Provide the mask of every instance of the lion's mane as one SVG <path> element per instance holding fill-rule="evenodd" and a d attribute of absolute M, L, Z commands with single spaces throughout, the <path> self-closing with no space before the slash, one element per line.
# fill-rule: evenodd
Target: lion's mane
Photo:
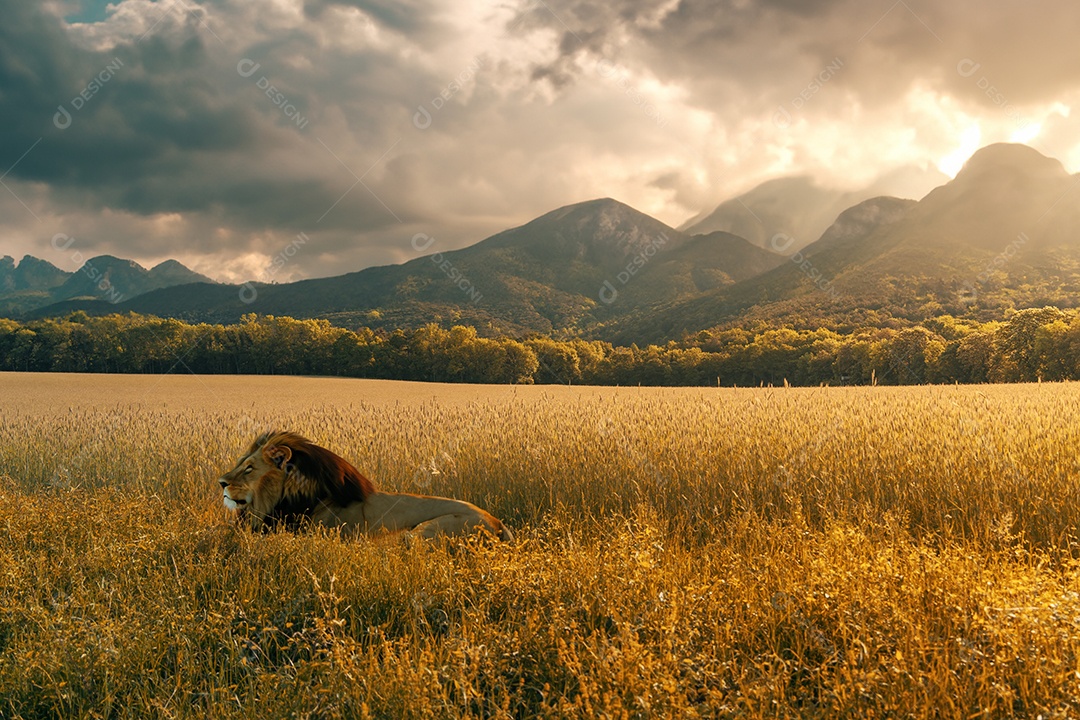
<path fill-rule="evenodd" d="M 350 463 L 339 455 L 295 433 L 274 431 L 261 434 L 252 444 L 249 455 L 268 446 L 288 447 L 292 455 L 280 468 L 285 475 L 282 498 L 267 516 L 265 520 L 284 522 L 290 526 L 298 524 L 310 516 L 319 505 L 345 507 L 357 502 L 362 502 L 375 492 L 374 484 Z"/>

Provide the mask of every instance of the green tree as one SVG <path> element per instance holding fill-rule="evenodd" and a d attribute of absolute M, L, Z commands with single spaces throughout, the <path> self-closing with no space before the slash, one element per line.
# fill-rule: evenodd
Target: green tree
<path fill-rule="evenodd" d="M 1034 381 L 1039 379 L 1041 367 L 1045 361 L 1041 354 L 1042 350 L 1036 347 L 1037 332 L 1041 327 L 1067 319 L 1066 313 L 1055 307 L 1045 307 L 1020 310 L 1011 315 L 999 329 L 995 338 L 997 349 L 1001 357 L 1002 379 L 1007 380 Z"/>
<path fill-rule="evenodd" d="M 538 363 L 538 368 L 535 374 L 535 382 L 539 384 L 572 384 L 580 382 L 581 378 L 580 358 L 574 346 L 568 343 L 555 341 L 548 338 L 540 337 L 528 339 L 525 344 L 536 356 Z"/>

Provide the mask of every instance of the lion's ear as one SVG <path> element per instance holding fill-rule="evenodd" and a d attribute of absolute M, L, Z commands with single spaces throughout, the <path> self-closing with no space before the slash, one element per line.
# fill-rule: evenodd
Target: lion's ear
<path fill-rule="evenodd" d="M 280 468 L 292 457 L 292 451 L 288 446 L 282 445 L 267 446 L 263 450 L 263 454 L 266 460 Z"/>

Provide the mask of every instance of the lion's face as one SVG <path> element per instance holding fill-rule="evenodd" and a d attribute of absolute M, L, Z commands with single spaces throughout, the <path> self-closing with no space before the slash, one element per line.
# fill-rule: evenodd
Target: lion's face
<path fill-rule="evenodd" d="M 234 468 L 220 477 L 218 481 L 223 490 L 223 503 L 229 509 L 235 511 L 241 516 L 247 516 L 256 523 L 262 520 L 276 507 L 283 497 L 287 467 L 286 463 L 291 458 L 291 451 L 286 446 L 264 446 L 251 451 L 240 459 Z"/>

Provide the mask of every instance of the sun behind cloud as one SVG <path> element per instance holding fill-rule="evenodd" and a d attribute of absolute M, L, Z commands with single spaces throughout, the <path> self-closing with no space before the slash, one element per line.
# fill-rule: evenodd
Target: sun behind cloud
<path fill-rule="evenodd" d="M 964 164 L 979 147 L 982 140 L 982 132 L 979 124 L 975 123 L 966 128 L 961 134 L 959 147 L 938 161 L 937 166 L 940 171 L 951 178 L 956 176 Z"/>

